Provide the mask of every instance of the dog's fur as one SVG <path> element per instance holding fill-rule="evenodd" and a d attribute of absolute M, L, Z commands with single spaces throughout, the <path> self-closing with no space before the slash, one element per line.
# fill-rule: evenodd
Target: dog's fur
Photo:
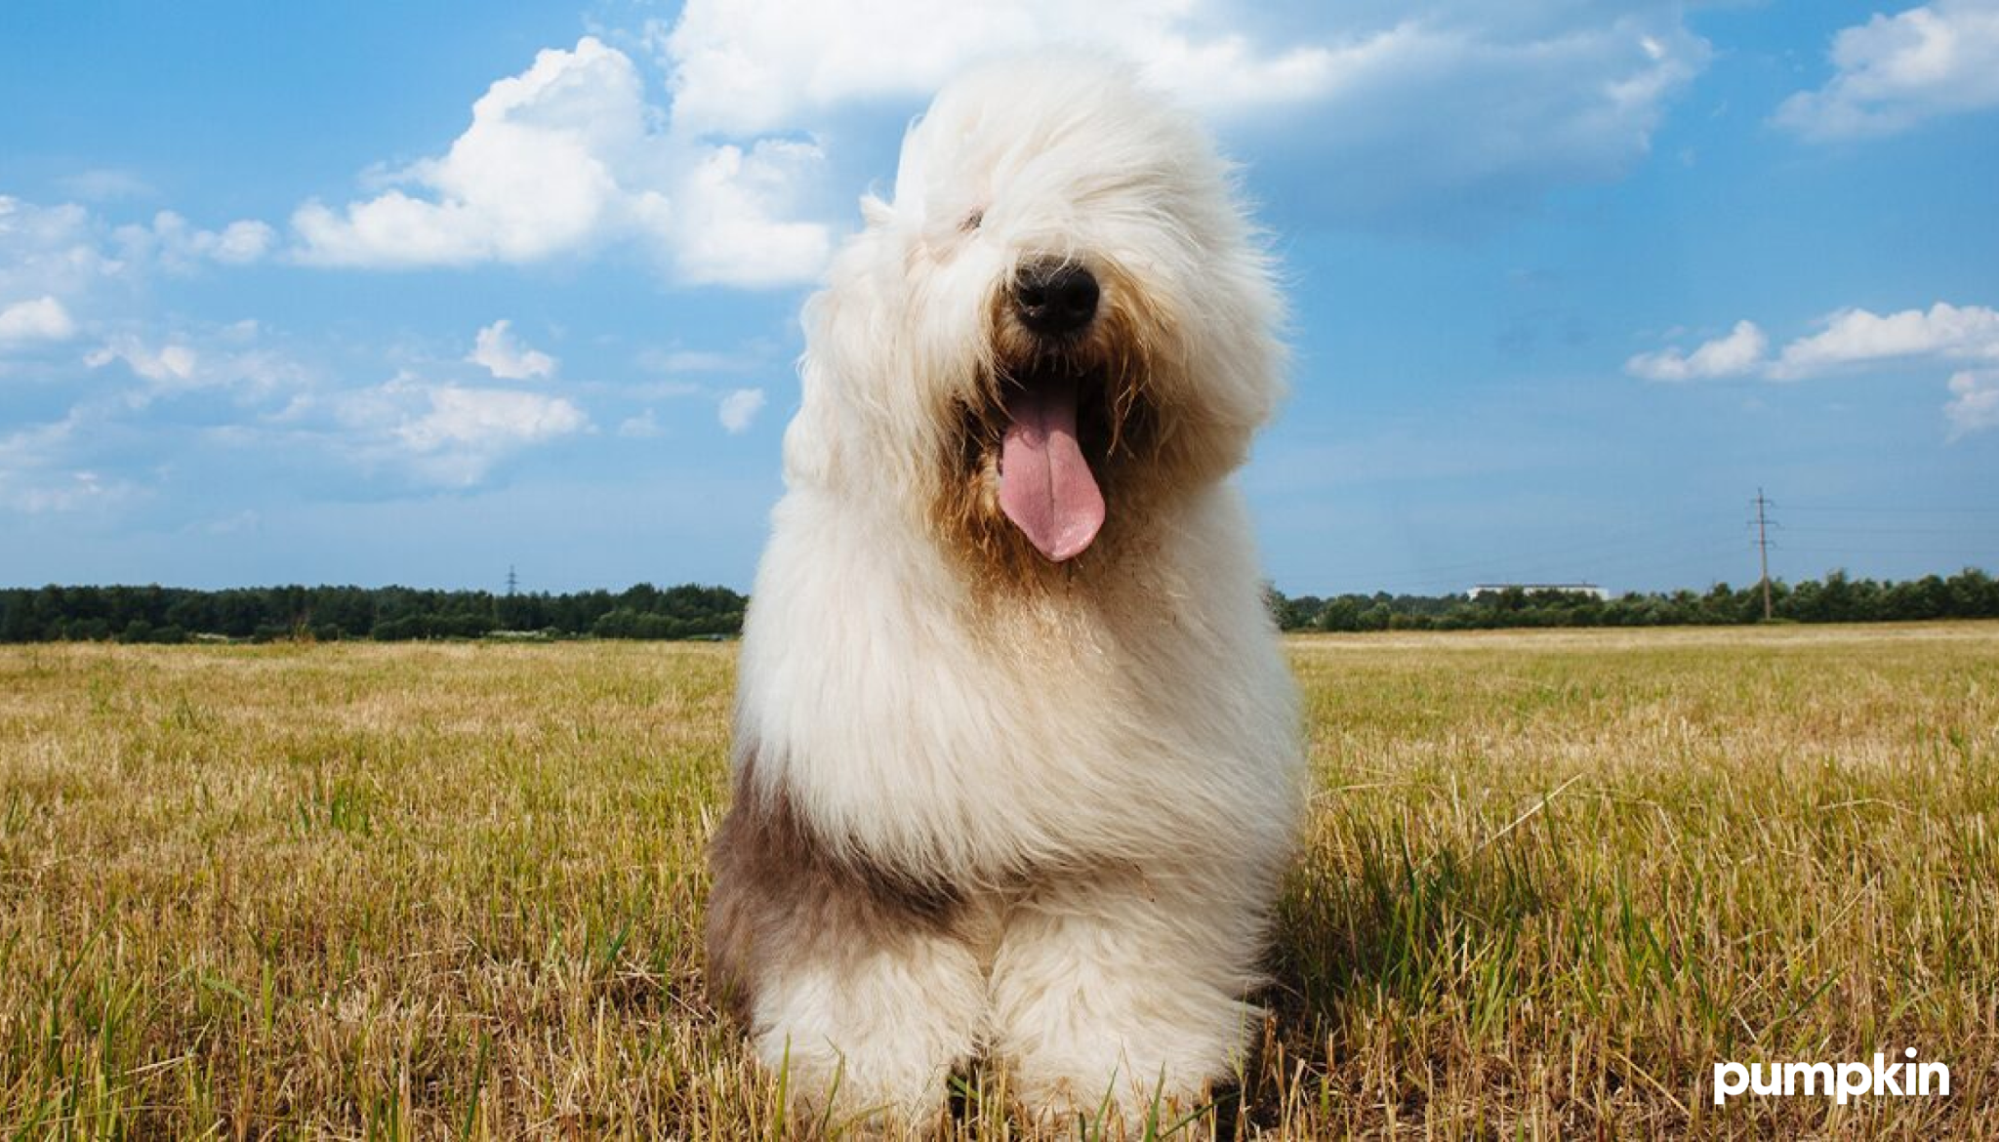
<path fill-rule="evenodd" d="M 1184 1106 L 1241 1063 L 1272 900 L 1293 843 L 1302 765 L 1294 691 L 1264 604 L 1245 508 L 1228 480 L 1279 397 L 1278 301 L 1269 264 L 1204 133 L 1115 64 L 1065 55 L 988 67 L 952 84 L 906 137 L 892 204 L 863 200 L 868 226 L 845 246 L 808 310 L 802 406 L 785 437 L 786 496 L 777 508 L 743 641 L 735 729 L 735 802 L 715 841 L 709 943 L 712 988 L 799 1097 L 923 1122 L 943 1106 L 952 1071 L 980 1057 L 1001 1063 L 1031 1114 L 1111 1107 L 1141 1115 L 1159 1093 Z M 1053 371 L 1080 387 L 1077 436 L 1107 507 L 1101 531 L 1083 553 L 1058 564 L 1039 552 L 999 508 L 1000 455 L 1009 397 L 1030 373 Z M 1090 270 L 1102 287 L 1096 320 L 1073 338 L 1052 340 L 1023 327 L 1014 300 L 1022 265 L 1052 259 Z"/>

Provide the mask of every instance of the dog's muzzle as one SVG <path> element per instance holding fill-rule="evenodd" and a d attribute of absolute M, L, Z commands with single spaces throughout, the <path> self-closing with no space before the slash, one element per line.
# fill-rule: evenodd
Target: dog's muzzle
<path fill-rule="evenodd" d="M 1013 284 L 1013 303 L 1022 326 L 1043 338 L 1067 337 L 1084 330 L 1096 317 L 1101 291 L 1096 278 L 1086 267 L 1066 261 L 1042 259 L 1028 262 L 1019 269 Z"/>
<path fill-rule="evenodd" d="M 1041 344 L 1032 363 L 1018 374 L 1003 400 L 1008 421 L 1001 447 L 999 507 L 1045 559 L 1059 564 L 1081 554 L 1095 539 L 1105 520 L 1105 502 L 1079 439 L 1078 416 L 1084 378 L 1073 370 L 1073 351 L 1097 319 L 1101 298 L 1099 283 L 1088 267 L 1066 260 L 1036 257 L 1020 265 L 1011 284 L 1011 301 L 1019 325 Z"/>

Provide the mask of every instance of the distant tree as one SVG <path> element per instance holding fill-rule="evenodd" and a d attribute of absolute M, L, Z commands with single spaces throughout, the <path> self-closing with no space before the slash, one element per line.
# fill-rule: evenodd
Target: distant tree
<path fill-rule="evenodd" d="M 215 591 L 127 585 L 0 589 L 0 643 L 57 640 L 184 641 L 196 634 L 255 640 L 373 638 L 381 641 L 479 638 L 497 630 L 534 631 L 558 637 L 673 639 L 724 637 L 740 633 L 749 600 L 728 588 L 688 584 L 664 588 L 642 583 L 615 594 L 601 590 L 497 596 L 489 592 L 295 585 Z M 1356 594 L 1288 597 L 1271 586 L 1265 596 L 1273 620 L 1285 631 L 1461 630 L 1500 627 L 1621 626 L 1753 623 L 1763 618 L 1760 584 L 1737 589 L 1720 582 L 1701 592 L 1629 593 L 1607 601 L 1586 593 L 1511 588 L 1471 599 L 1464 595 Z M 1772 607 L 1780 619 L 1805 622 L 1999 617 L 1999 580 L 1978 568 L 1966 568 L 1947 578 L 1935 575 L 1889 584 L 1833 571 L 1822 580 L 1771 584 Z"/>

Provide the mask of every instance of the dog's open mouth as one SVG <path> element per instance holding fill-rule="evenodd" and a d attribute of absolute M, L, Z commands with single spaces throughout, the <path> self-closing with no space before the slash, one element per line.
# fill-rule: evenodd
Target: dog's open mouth
<path fill-rule="evenodd" d="M 1109 266 L 1095 273 L 1105 289 L 1091 324 L 1065 335 L 1033 330 L 1022 324 L 1011 291 L 998 291 L 994 300 L 992 353 L 975 383 L 953 396 L 959 429 L 944 439 L 946 475 L 936 509 L 946 536 L 980 576 L 1030 586 L 1071 581 L 1086 562 L 1109 566 L 1114 551 L 1122 551 L 1128 523 L 1144 519 L 1151 477 L 1168 434 L 1152 393 L 1151 327 L 1139 324 L 1151 314 Z"/>
<path fill-rule="evenodd" d="M 1088 382 L 1084 378 L 1052 372 L 1029 374 L 1008 387 L 1003 400 L 1007 422 L 1001 444 L 999 506 L 1006 516 L 1047 560 L 1060 563 L 1079 555 L 1091 545 L 1106 519 L 1105 501 L 1082 445 L 1078 411 Z"/>

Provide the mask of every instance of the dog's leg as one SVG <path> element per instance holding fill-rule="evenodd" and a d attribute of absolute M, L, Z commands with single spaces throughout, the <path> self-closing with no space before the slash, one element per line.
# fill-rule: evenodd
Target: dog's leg
<path fill-rule="evenodd" d="M 1264 924 L 1261 897 L 1210 873 L 1173 880 L 1132 874 L 1041 889 L 1010 916 L 992 974 L 994 1052 L 1006 1063 L 1026 1104 L 1047 1111 L 1040 1129 L 1113 1136 L 1146 1132 L 1148 1114 L 1161 1117 L 1150 1129 L 1160 1132 L 1204 1105 L 1211 1084 L 1238 1072 L 1258 1011 L 1240 999 L 1257 985 Z"/>
<path fill-rule="evenodd" d="M 952 1071 L 976 1053 L 984 1003 L 983 977 L 974 955 L 960 943 L 935 933 L 867 934 L 824 932 L 807 939 L 813 947 L 787 958 L 759 983 L 751 1019 L 756 1053 L 773 1074 L 783 1074 L 792 1113 L 809 1122 L 824 1117 L 823 1131 L 923 1131 L 933 1128 L 944 1110 Z"/>
<path fill-rule="evenodd" d="M 956 893 L 835 850 L 794 808 L 782 787 L 759 797 L 751 777 L 755 756 L 747 754 L 736 802 L 715 838 L 708 932 L 709 974 L 715 1000 L 749 1029 L 757 1057 L 784 1081 L 790 1111 L 818 1131 L 847 1130 L 858 1118 L 868 1130 L 925 1129 L 944 1108 L 950 1074 L 977 1051 L 984 1026 L 985 980 L 976 955 L 955 931 L 967 907 Z"/>

